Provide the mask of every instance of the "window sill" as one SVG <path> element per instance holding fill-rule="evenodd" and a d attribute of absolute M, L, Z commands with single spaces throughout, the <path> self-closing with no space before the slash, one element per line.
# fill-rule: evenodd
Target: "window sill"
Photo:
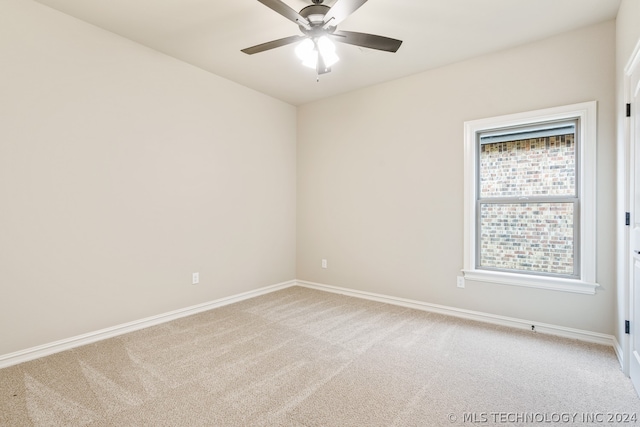
<path fill-rule="evenodd" d="M 559 291 L 594 295 L 599 285 L 596 283 L 573 279 L 567 279 L 543 276 L 533 276 L 521 274 L 489 271 L 473 270 L 463 270 L 465 280 L 497 284 L 528 287 L 535 288 Z"/>

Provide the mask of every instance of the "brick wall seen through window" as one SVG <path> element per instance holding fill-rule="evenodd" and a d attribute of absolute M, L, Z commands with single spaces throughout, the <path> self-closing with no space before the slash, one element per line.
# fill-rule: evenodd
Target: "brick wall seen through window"
<path fill-rule="evenodd" d="M 503 270 L 527 271 L 570 276 L 576 274 L 574 227 L 576 221 L 576 153 L 575 134 L 568 134 L 485 143 L 479 147 L 479 228 L 478 267 Z"/>

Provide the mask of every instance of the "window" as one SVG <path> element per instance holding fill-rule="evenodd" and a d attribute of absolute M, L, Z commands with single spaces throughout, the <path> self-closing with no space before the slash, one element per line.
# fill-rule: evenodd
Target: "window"
<path fill-rule="evenodd" d="M 478 185 L 476 215 L 478 219 L 476 230 L 476 268 L 481 269 L 551 275 L 576 278 L 580 276 L 577 268 L 579 257 L 579 236 L 575 225 L 579 224 L 579 200 L 575 178 L 577 166 L 576 145 L 576 121 L 544 123 L 531 127 L 482 132 L 478 133 L 477 179 Z"/>
<path fill-rule="evenodd" d="M 596 102 L 592 102 L 493 118 L 465 122 L 465 251 L 464 274 L 468 280 L 543 288 L 593 294 L 597 285 L 595 281 L 595 169 Z"/>

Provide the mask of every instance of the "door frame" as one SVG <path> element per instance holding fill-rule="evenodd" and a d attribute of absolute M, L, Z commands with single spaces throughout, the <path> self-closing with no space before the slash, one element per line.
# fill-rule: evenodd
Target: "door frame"
<path fill-rule="evenodd" d="M 618 171 L 617 175 L 618 187 L 618 211 L 621 219 L 630 212 L 630 225 L 634 224 L 636 217 L 640 212 L 634 212 L 633 198 L 635 193 L 635 175 L 640 174 L 640 170 L 635 170 L 634 160 L 635 154 L 635 145 L 632 140 L 633 136 L 634 114 L 626 118 L 626 105 L 632 102 L 631 87 L 631 76 L 637 68 L 640 72 L 640 38 L 624 69 L 623 84 L 622 105 L 620 105 L 619 124 L 618 129 L 623 132 L 618 139 L 617 155 Z M 623 373 L 628 376 L 630 375 L 630 363 L 632 355 L 631 335 L 625 333 L 624 328 L 625 321 L 628 320 L 633 323 L 640 322 L 640 319 L 634 319 L 633 302 L 634 283 L 633 281 L 634 257 L 631 252 L 631 245 L 630 238 L 631 230 L 630 226 L 626 226 L 624 220 L 617 223 L 623 225 L 618 228 L 618 275 L 617 286 L 618 316 L 616 328 L 620 340 L 616 347 Z M 640 108 L 640 105 L 633 105 L 633 109 Z"/>

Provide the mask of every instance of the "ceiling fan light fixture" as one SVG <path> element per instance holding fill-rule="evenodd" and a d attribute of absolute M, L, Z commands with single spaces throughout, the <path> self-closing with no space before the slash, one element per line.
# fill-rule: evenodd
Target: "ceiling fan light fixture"
<path fill-rule="evenodd" d="M 295 52 L 298 57 L 303 63 L 312 60 L 315 56 L 315 60 L 317 60 L 317 53 L 314 44 L 312 40 L 307 38 L 300 42 L 295 49 Z"/>
<path fill-rule="evenodd" d="M 313 51 L 309 56 L 308 58 L 302 61 L 302 65 L 309 68 L 316 69 L 317 67 L 318 57 L 318 53 L 317 51 Z"/>
<path fill-rule="evenodd" d="M 326 36 L 322 36 L 315 43 L 312 39 L 308 38 L 299 43 L 295 50 L 295 53 L 302 62 L 303 66 L 314 69 L 316 69 L 318 61 L 318 56 L 321 55 L 325 65 L 327 68 L 338 62 L 339 58 L 335 52 L 335 46 L 331 40 Z"/>
<path fill-rule="evenodd" d="M 317 44 L 318 50 L 320 54 L 323 58 L 326 67 L 330 67 L 339 61 L 339 58 L 335 52 L 336 48 L 334 43 L 326 36 L 323 36 L 318 39 Z"/>

